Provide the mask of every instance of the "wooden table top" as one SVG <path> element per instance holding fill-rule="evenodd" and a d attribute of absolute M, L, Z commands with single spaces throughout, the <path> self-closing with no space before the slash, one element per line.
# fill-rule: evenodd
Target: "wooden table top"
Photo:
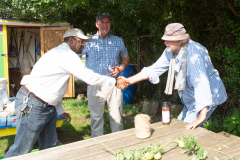
<path fill-rule="evenodd" d="M 208 152 L 208 160 L 214 160 L 214 156 L 220 159 L 228 159 L 232 157 L 240 158 L 240 137 L 235 136 L 224 132 L 220 133 L 215 133 L 199 127 L 193 130 L 185 130 L 184 126 L 188 124 L 176 119 L 172 119 L 171 124 L 167 126 L 165 126 L 160 122 L 152 124 L 151 123 L 152 133 L 151 137 L 144 139 L 140 139 L 136 138 L 135 133 L 135 129 L 130 129 L 119 132 L 109 134 L 98 137 L 96 139 L 103 143 L 113 150 L 114 152 L 118 152 L 122 149 L 135 149 L 144 147 L 148 147 L 152 143 L 155 147 L 158 142 L 161 146 L 184 135 L 193 135 L 202 148 Z M 93 138 L 84 140 L 44 150 L 15 157 L 9 158 L 9 160 L 12 159 L 37 160 L 41 159 L 48 160 L 88 160 L 113 160 L 114 156 L 108 149 L 99 143 Z M 162 155 L 162 160 L 189 160 L 193 157 L 196 157 L 196 155 L 190 155 L 179 153 L 185 150 L 179 148 L 173 143 L 164 148 L 165 154 Z"/>

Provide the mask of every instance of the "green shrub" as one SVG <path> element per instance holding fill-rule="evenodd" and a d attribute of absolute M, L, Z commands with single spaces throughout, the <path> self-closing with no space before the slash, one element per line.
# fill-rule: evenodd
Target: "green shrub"
<path fill-rule="evenodd" d="M 229 116 L 225 118 L 223 123 L 223 127 L 227 132 L 237 136 L 240 136 L 240 121 L 239 110 L 237 109 L 235 109 L 232 115 L 233 116 Z"/>
<path fill-rule="evenodd" d="M 211 131 L 216 132 L 216 133 L 222 131 L 223 130 L 221 126 L 220 127 L 220 122 L 216 119 L 213 120 L 211 119 L 209 120 L 203 124 L 203 128 L 204 128 Z"/>

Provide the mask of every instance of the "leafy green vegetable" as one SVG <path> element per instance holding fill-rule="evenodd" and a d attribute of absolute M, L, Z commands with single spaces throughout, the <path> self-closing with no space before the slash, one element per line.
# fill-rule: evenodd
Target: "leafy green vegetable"
<path fill-rule="evenodd" d="M 158 160 L 161 159 L 161 155 L 162 154 L 158 153 L 154 155 L 154 159 Z"/>
<path fill-rule="evenodd" d="M 185 146 L 183 141 L 179 140 L 178 142 L 178 146 L 181 148 L 185 148 Z"/>
<path fill-rule="evenodd" d="M 132 149 L 130 150 L 130 154 L 127 154 L 126 158 L 125 156 L 124 156 L 127 151 L 126 149 L 121 150 L 120 152 L 116 153 L 115 158 L 114 160 L 149 160 L 154 158 L 155 159 L 160 159 L 162 154 L 163 154 L 166 152 L 162 149 L 166 146 L 172 143 L 177 143 L 177 145 L 181 148 L 185 148 L 185 151 L 181 153 L 191 153 L 193 152 L 198 156 L 191 159 L 194 160 L 202 160 L 206 159 L 207 155 L 207 151 L 204 150 L 197 142 L 194 138 L 195 137 L 190 135 L 188 136 L 183 135 L 183 137 L 178 139 L 179 140 L 171 141 L 164 145 L 160 146 L 159 142 L 157 145 L 157 147 L 154 147 L 153 144 L 150 144 L 150 146 L 146 148 Z"/>
<path fill-rule="evenodd" d="M 148 159 L 144 156 L 146 156 L 146 153 L 148 153 L 147 155 L 151 155 L 150 154 L 154 155 L 159 153 L 160 155 L 165 153 L 165 151 L 161 149 L 162 150 L 157 150 L 161 147 L 159 143 L 157 143 L 157 147 L 154 147 L 153 144 L 150 144 L 150 146 L 146 148 L 132 149 L 129 151 L 126 150 L 128 149 L 122 149 L 120 152 L 116 153 L 115 158 L 115 160 L 146 160 Z M 130 153 L 126 155 L 128 156 L 125 156 L 125 153 Z"/>
<path fill-rule="evenodd" d="M 152 160 L 154 156 L 154 154 L 152 153 L 147 152 L 146 154 L 145 152 L 145 158 L 148 160 Z"/>

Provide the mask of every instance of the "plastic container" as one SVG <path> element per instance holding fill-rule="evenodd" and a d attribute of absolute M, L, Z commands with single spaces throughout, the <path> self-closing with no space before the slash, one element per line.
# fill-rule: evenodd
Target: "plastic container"
<path fill-rule="evenodd" d="M 16 115 L 15 110 L 15 97 L 10 97 L 8 103 L 7 104 L 7 108 L 5 110 L 10 112 L 10 116 L 12 116 Z"/>
<path fill-rule="evenodd" d="M 10 116 L 12 117 L 8 117 L 7 120 L 7 128 L 16 127 L 17 123 L 17 117 L 15 116 Z"/>
<path fill-rule="evenodd" d="M 0 129 L 6 128 L 6 117 L 1 117 L 0 115 Z"/>
<path fill-rule="evenodd" d="M 9 100 L 11 102 L 13 102 L 15 99 L 15 97 L 10 97 Z"/>
<path fill-rule="evenodd" d="M 7 104 L 8 100 L 8 94 L 7 83 L 7 79 L 5 78 L 0 78 L 0 111 L 3 111 L 3 105 L 6 104 Z"/>
<path fill-rule="evenodd" d="M 59 113 L 58 115 L 57 113 L 57 120 L 61 120 L 66 118 L 64 118 L 60 117 Z"/>
<path fill-rule="evenodd" d="M 135 93 L 136 91 L 136 84 L 132 84 L 134 85 L 127 86 L 129 87 L 124 90 L 122 90 L 123 94 L 123 104 L 131 104 L 129 103 L 133 102 Z M 136 72 L 135 65 L 131 64 L 130 64 L 122 71 L 124 72 L 121 72 L 119 76 L 122 76 L 126 78 L 130 77 L 136 74 Z"/>
<path fill-rule="evenodd" d="M 2 94 L 2 90 L 0 88 L 0 111 L 3 111 L 3 101 Z"/>
<path fill-rule="evenodd" d="M 59 117 L 61 116 L 57 114 L 57 118 L 56 127 L 61 127 L 62 124 L 65 118 Z"/>

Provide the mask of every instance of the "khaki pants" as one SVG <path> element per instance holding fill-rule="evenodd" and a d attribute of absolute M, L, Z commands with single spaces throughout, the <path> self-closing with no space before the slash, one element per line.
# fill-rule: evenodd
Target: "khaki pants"
<path fill-rule="evenodd" d="M 107 100 L 107 105 L 110 119 L 111 131 L 115 132 L 123 130 L 122 114 L 123 112 L 123 95 L 121 90 L 114 86 L 109 86 L 103 87 L 88 85 L 87 91 L 88 103 L 90 112 L 91 122 L 91 137 L 95 137 L 100 136 L 104 134 L 104 130 L 103 125 L 104 127 L 104 121 L 103 117 L 105 108 L 105 103 Z"/>

